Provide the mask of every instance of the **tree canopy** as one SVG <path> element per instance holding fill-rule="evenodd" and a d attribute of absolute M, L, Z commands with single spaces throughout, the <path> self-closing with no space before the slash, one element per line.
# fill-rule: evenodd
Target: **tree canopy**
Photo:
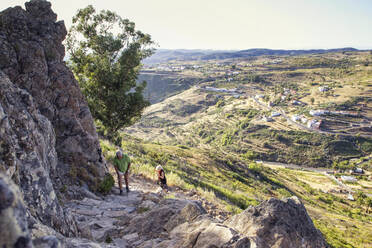
<path fill-rule="evenodd" d="M 69 31 L 66 42 L 68 51 L 70 55 L 69 65 L 73 72 L 86 98 L 92 114 L 95 119 L 104 125 L 108 133 L 115 133 L 121 128 L 130 125 L 140 117 L 144 108 L 150 103 L 145 99 L 142 94 L 147 82 L 138 83 L 137 79 L 141 66 L 141 61 L 152 54 L 154 50 L 153 47 L 154 43 L 149 35 L 135 29 L 135 24 L 127 19 L 123 19 L 114 12 L 105 10 L 97 13 L 90 4 L 88 7 L 78 10 L 77 14 L 73 17 L 73 24 Z"/>

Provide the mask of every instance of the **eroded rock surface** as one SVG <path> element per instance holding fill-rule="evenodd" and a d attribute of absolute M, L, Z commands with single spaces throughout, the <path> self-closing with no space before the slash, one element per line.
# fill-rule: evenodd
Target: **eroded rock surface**
<path fill-rule="evenodd" d="M 11 82 L 7 76 L 0 70 L 0 134 L 1 138 L 0 143 L 0 170 L 4 172 L 18 184 L 22 192 L 29 214 L 30 223 L 34 223 L 40 221 L 45 225 L 52 227 L 64 234 L 68 235 L 76 233 L 76 228 L 72 219 L 59 205 L 50 175 L 56 169 L 57 163 L 57 155 L 55 149 L 55 137 L 53 128 L 49 120 L 40 113 L 31 95 L 25 90 L 19 88 Z"/>
<path fill-rule="evenodd" d="M 224 223 L 233 228 L 242 234 L 250 237 L 254 237 L 257 247 L 269 248 L 270 247 L 286 247 L 290 248 L 303 247 L 315 247 L 317 248 L 328 247 L 320 231 L 316 229 L 304 206 L 297 197 L 294 197 L 281 200 L 275 198 L 265 201 L 256 207 L 251 207 L 239 214 L 232 217 Z"/>
<path fill-rule="evenodd" d="M 18 188 L 8 177 L 3 175 L 0 172 L 0 247 L 17 247 L 22 248 L 31 247 L 31 237 L 28 231 L 26 215 L 26 209 L 24 205 Z"/>
<path fill-rule="evenodd" d="M 65 53 L 62 42 L 66 35 L 66 31 L 63 21 L 56 22 L 57 16 L 51 9 L 51 4 L 43 0 L 31 0 L 25 4 L 26 10 L 19 7 L 9 8 L 0 13 L 0 171 L 4 172 L 18 184 L 23 194 L 29 216 L 29 222 L 31 226 L 40 226 L 38 222 L 52 228 L 65 235 L 76 235 L 76 227 L 70 215 L 59 206 L 56 192 L 64 188 L 74 188 L 74 194 L 79 191 L 76 185 L 79 181 L 92 189 L 96 188 L 99 180 L 104 174 L 105 170 L 99 153 L 100 149 L 98 139 L 90 112 L 76 81 L 63 60 Z"/>
<path fill-rule="evenodd" d="M 48 132 L 51 139 L 55 139 L 55 146 L 57 165 L 50 171 L 53 183 L 61 185 L 71 178 L 68 174 L 82 178 L 93 190 L 97 185 L 96 179 L 104 175 L 104 167 L 101 160 L 99 143 L 90 111 L 86 102 L 72 73 L 68 68 L 63 60 L 66 51 L 62 43 L 67 33 L 63 20 L 57 22 L 57 16 L 51 9 L 51 4 L 43 0 L 32 0 L 25 3 L 26 11 L 19 7 L 9 8 L 0 13 L 0 68 L 9 78 L 14 85 L 26 91 L 30 95 L 34 105 L 41 115 L 51 123 Z"/>

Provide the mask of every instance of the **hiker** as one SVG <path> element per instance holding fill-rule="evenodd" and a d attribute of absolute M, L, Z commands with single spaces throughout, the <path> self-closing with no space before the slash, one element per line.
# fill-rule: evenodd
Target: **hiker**
<path fill-rule="evenodd" d="M 158 177 L 158 182 L 157 182 L 160 186 L 163 189 L 161 190 L 165 190 L 168 191 L 167 182 L 165 175 L 165 173 L 162 166 L 160 165 L 159 164 L 156 168 L 156 172 Z"/>
<path fill-rule="evenodd" d="M 124 174 L 124 178 L 126 186 L 126 191 L 128 194 L 129 190 L 128 181 L 128 177 L 129 169 L 131 164 L 129 156 L 126 154 L 122 154 L 124 153 L 120 150 L 118 150 L 116 154 L 116 156 L 113 161 L 115 170 L 117 174 L 118 178 L 118 182 L 120 191 L 120 195 L 122 195 L 122 179 Z"/>

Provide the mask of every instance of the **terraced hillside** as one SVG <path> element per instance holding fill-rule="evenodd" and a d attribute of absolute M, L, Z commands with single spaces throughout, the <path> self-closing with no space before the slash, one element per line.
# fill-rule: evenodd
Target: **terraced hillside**
<path fill-rule="evenodd" d="M 204 197 L 216 200 L 220 207 L 230 212 L 237 212 L 251 205 L 255 205 L 271 196 L 280 197 L 295 195 L 301 198 L 317 226 L 323 233 L 332 247 L 368 247 L 372 245 L 370 207 L 371 203 L 372 187 L 370 183 L 372 167 L 372 140 L 371 135 L 372 105 L 372 55 L 368 52 L 343 52 L 341 53 L 314 54 L 299 56 L 263 56 L 238 59 L 198 61 L 170 61 L 165 64 L 146 68 L 151 71 L 168 70 L 182 78 L 186 75 L 198 75 L 198 82 L 178 94 L 167 93 L 170 97 L 147 108 L 140 122 L 123 131 L 123 147 L 134 155 L 137 173 L 151 176 L 155 165 L 159 163 L 164 165 L 173 185 L 189 190 L 194 190 Z M 357 176 L 355 182 L 340 183 L 339 179 L 355 167 L 362 167 L 365 173 Z M 276 162 L 284 163 L 283 167 Z"/>

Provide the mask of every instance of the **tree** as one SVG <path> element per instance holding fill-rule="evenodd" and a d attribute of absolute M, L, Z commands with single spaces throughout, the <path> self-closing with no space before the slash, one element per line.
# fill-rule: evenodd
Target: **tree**
<path fill-rule="evenodd" d="M 73 24 L 70 29 L 67 38 L 67 47 L 70 57 L 69 65 L 73 72 L 86 98 L 93 116 L 96 120 L 103 125 L 109 138 L 114 138 L 119 129 L 132 124 L 139 119 L 144 108 L 150 104 L 145 100 L 142 93 L 146 85 L 145 80 L 141 83 L 136 83 L 141 65 L 141 61 L 145 58 L 151 55 L 154 51 L 152 47 L 155 43 L 151 40 L 151 36 L 140 31 L 135 30 L 135 24 L 127 19 L 123 19 L 114 12 L 103 10 L 98 14 L 90 4 L 88 7 L 78 10 L 77 14 L 73 17 Z"/>

